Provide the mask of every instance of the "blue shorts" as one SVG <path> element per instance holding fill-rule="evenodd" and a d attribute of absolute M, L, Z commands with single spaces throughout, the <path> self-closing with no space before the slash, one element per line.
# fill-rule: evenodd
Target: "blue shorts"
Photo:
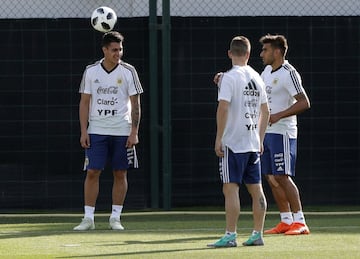
<path fill-rule="evenodd" d="M 235 183 L 242 184 L 240 183 L 251 184 L 256 184 L 261 183 L 261 178 L 260 157 L 257 152 L 237 153 L 232 152 L 228 147 L 224 147 L 224 157 L 220 158 L 219 165 L 220 177 L 223 183 Z"/>
<path fill-rule="evenodd" d="M 126 170 L 132 168 L 137 168 L 138 164 L 135 147 L 131 148 L 126 148 L 126 143 L 128 136 L 113 136 L 105 135 L 89 134 L 90 140 L 90 148 L 85 149 L 85 155 L 84 170 L 90 169 L 103 170 L 108 161 L 110 162 L 113 170 Z"/>
<path fill-rule="evenodd" d="M 261 165 L 262 173 L 265 174 L 281 175 L 285 174 L 286 175 L 295 176 L 295 170 L 297 147 L 297 139 L 291 139 L 286 135 L 270 133 L 266 133 L 264 140 L 264 151 L 261 157 Z"/>

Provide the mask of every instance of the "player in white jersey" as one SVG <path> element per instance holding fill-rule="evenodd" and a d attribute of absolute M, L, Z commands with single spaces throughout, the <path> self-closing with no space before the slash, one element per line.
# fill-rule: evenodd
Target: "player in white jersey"
<path fill-rule="evenodd" d="M 79 107 L 79 113 L 81 132 L 80 142 L 85 151 L 84 169 L 87 173 L 84 185 L 84 216 L 82 222 L 73 230 L 90 230 L 95 228 L 94 219 L 95 206 L 99 190 L 99 177 L 109 159 L 113 170 L 112 211 L 109 221 L 110 228 L 114 230 L 124 230 L 120 218 L 127 191 L 127 170 L 132 167 L 137 168 L 137 160 L 135 146 L 138 142 L 138 132 L 141 114 L 140 105 L 140 95 L 143 91 L 138 75 L 134 67 L 122 61 L 123 51 L 123 37 L 119 32 L 111 31 L 103 35 L 102 42 L 102 47 L 104 58 L 92 65 L 86 67 L 79 89 L 81 96 Z"/>
<path fill-rule="evenodd" d="M 264 143 L 264 152 L 261 158 L 261 168 L 271 188 L 275 200 L 280 211 L 281 222 L 275 227 L 264 232 L 266 234 L 275 234 L 284 233 L 287 235 L 310 234 L 303 212 L 298 188 L 292 179 L 295 174 L 295 169 L 297 142 L 297 122 L 296 115 L 310 108 L 310 103 L 306 93 L 302 85 L 301 78 L 296 69 L 285 60 L 286 53 L 288 47 L 286 38 L 281 35 L 266 35 L 261 38 L 262 50 L 260 55 L 263 61 L 266 66 L 261 75 L 265 83 L 269 102 L 270 112 L 270 120 L 266 131 Z"/>
<path fill-rule="evenodd" d="M 229 58 L 232 60 L 232 69 L 224 73 L 220 81 L 218 97 L 217 122 L 217 131 L 215 145 L 215 151 L 220 160 L 220 174 L 223 184 L 223 192 L 225 199 L 226 225 L 226 231 L 224 236 L 214 243 L 207 245 L 210 247 L 232 247 L 237 246 L 236 240 L 237 234 L 237 225 L 240 209 L 239 187 L 241 183 L 245 184 L 252 198 L 253 218 L 254 220 L 253 231 L 249 239 L 242 244 L 246 246 L 264 245 L 262 234 L 266 210 L 266 200 L 262 189 L 260 163 L 259 158 L 262 147 L 266 126 L 268 124 L 269 112 L 264 84 L 259 74 L 252 69 L 247 63 L 250 55 L 250 50 L 251 46 L 249 40 L 243 36 L 238 36 L 232 39 L 228 53 Z"/>

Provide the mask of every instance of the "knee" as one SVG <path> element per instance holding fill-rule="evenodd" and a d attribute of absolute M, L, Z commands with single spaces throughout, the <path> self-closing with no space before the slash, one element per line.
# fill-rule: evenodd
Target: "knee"
<path fill-rule="evenodd" d="M 276 175 L 275 174 L 274 179 L 280 186 L 284 186 L 288 184 L 289 182 L 289 176 L 287 175 Z"/>
<path fill-rule="evenodd" d="M 225 183 L 227 184 L 223 184 L 223 189 L 222 187 L 223 194 L 225 197 L 229 196 L 238 195 L 239 191 L 239 186 L 237 184 L 233 183 Z"/>
<path fill-rule="evenodd" d="M 86 179 L 92 181 L 97 181 L 99 178 L 101 172 L 96 170 L 88 170 L 87 172 Z"/>
<path fill-rule="evenodd" d="M 113 172 L 114 180 L 120 182 L 126 182 L 127 180 L 127 172 L 123 170 L 117 170 L 119 171 L 115 171 Z"/>
<path fill-rule="evenodd" d="M 276 188 L 280 186 L 278 185 L 280 185 L 277 177 L 273 175 L 267 175 L 265 176 L 267 180 L 267 181 L 269 184 L 271 188 Z"/>

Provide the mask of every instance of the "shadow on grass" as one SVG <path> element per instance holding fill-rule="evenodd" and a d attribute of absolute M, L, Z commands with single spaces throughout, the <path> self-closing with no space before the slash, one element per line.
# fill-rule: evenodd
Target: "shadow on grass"
<path fill-rule="evenodd" d="M 119 246 L 134 245 L 153 245 L 170 244 L 189 243 L 197 241 L 204 241 L 204 247 L 200 248 L 195 248 L 173 249 L 147 250 L 141 251 L 110 253 L 105 254 L 83 255 L 78 255 L 62 257 L 55 257 L 58 258 L 94 258 L 115 257 L 119 256 L 142 255 L 147 255 L 156 254 L 158 255 L 162 253 L 173 253 L 189 251 L 198 251 L 209 250 L 214 249 L 206 247 L 206 241 L 211 241 L 209 242 L 216 241 L 220 236 L 205 236 L 207 237 L 185 238 L 168 239 L 160 240 L 145 241 L 137 240 L 130 240 L 124 241 L 120 243 L 109 244 L 99 245 L 100 246 L 110 246 L 108 247 L 116 246 L 121 247 Z"/>
<path fill-rule="evenodd" d="M 114 244 L 100 245 L 103 246 L 110 246 L 129 245 L 143 245 L 150 244 L 148 245 L 161 244 L 167 244 L 180 243 L 184 243 L 204 240 L 204 241 L 208 240 L 215 241 L 221 237 L 220 235 L 216 236 L 211 236 L 192 238 L 180 238 L 174 239 L 154 240 L 150 241 L 132 240 L 127 240 L 122 242 L 122 244 Z"/>
<path fill-rule="evenodd" d="M 96 258 L 113 257 L 118 256 L 141 255 L 159 254 L 164 253 L 172 253 L 190 251 L 200 251 L 212 249 L 213 248 L 209 248 L 206 247 L 202 248 L 195 248 L 179 249 L 159 250 L 139 251 L 133 252 L 115 253 L 103 254 L 87 255 L 81 256 L 83 255 L 76 256 L 56 257 L 57 258 Z"/>

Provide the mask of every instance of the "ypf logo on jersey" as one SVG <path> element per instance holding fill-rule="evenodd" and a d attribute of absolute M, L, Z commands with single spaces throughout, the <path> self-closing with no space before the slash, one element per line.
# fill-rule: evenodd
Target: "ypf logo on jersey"
<path fill-rule="evenodd" d="M 243 95 L 249 96 L 253 96 L 257 97 L 260 96 L 260 91 L 257 90 L 256 83 L 255 84 L 254 80 L 250 80 L 250 81 L 243 92 Z"/>

